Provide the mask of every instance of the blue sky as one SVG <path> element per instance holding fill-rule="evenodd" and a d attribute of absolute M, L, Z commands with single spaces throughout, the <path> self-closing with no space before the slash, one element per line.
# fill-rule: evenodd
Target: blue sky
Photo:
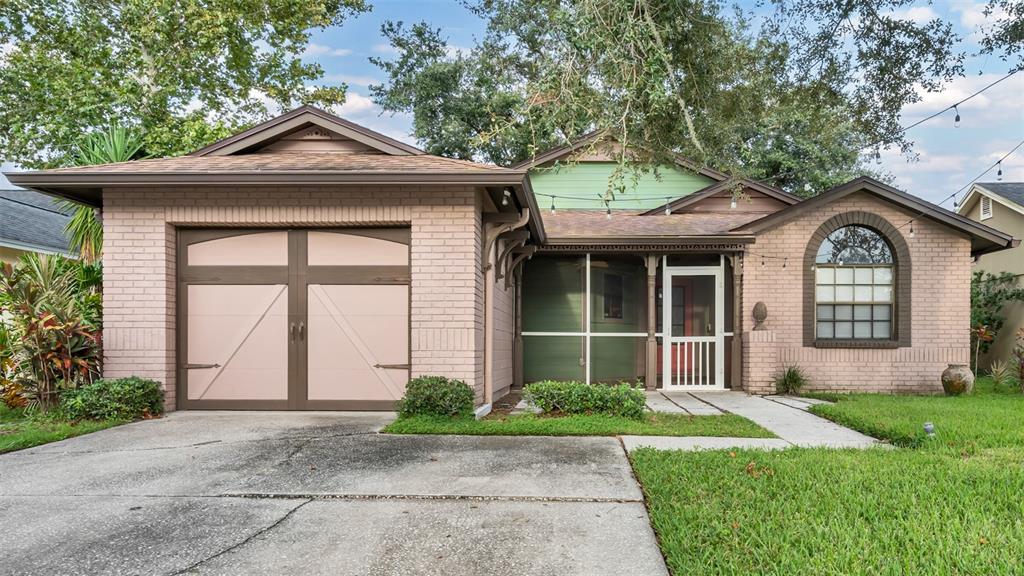
<path fill-rule="evenodd" d="M 881 169 L 893 175 L 897 186 L 931 201 L 941 200 L 971 180 L 1024 138 L 1024 75 L 1023 71 L 960 107 L 961 125 L 955 129 L 952 110 L 910 131 L 909 135 L 915 143 L 916 160 L 909 161 L 895 149 L 882 154 Z M 346 83 L 349 87 L 348 100 L 337 112 L 353 121 L 411 143 L 409 117 L 385 115 L 369 98 L 368 84 L 380 82 L 385 76 L 368 60 L 372 56 L 388 57 L 392 52 L 380 34 L 380 24 L 387 20 L 399 20 L 410 23 L 422 20 L 442 29 L 452 47 L 469 47 L 482 33 L 484 25 L 456 0 L 371 0 L 372 11 L 347 21 L 342 26 L 315 33 L 305 58 L 319 62 L 326 72 L 324 84 Z M 1009 66 L 995 57 L 975 57 L 967 61 L 967 76 L 953 82 L 942 92 L 924 95 L 923 100 L 906 108 L 903 115 L 904 125 L 908 125 L 963 98 L 1005 74 Z M 967 40 L 966 48 L 973 51 L 978 29 L 988 21 L 982 12 L 984 2 L 954 1 L 920 2 L 903 12 L 906 16 L 923 21 L 938 17 L 953 23 Z M 1003 163 L 1003 181 L 1024 181 L 1024 152 L 1024 147 Z M 994 168 L 982 181 L 995 181 L 996 172 Z"/>

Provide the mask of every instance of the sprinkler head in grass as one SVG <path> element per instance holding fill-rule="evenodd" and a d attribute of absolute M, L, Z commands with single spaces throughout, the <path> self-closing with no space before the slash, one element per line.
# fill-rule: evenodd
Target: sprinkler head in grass
<path fill-rule="evenodd" d="M 935 425 L 931 422 L 926 422 L 923 427 L 926 434 L 930 437 L 935 437 Z"/>

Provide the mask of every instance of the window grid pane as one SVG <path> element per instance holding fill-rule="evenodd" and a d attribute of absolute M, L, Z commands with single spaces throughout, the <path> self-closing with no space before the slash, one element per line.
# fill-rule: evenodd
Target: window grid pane
<path fill-rule="evenodd" d="M 822 265 L 818 264 L 815 271 L 816 286 L 815 329 L 816 337 L 822 339 L 888 339 L 892 337 L 892 306 L 893 292 L 892 287 L 893 271 L 891 266 L 838 266 Z"/>

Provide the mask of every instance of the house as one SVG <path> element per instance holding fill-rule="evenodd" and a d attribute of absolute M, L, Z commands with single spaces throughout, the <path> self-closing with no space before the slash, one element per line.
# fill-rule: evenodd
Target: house
<path fill-rule="evenodd" d="M 171 409 L 390 409 L 411 375 L 440 374 L 462 379 L 476 390 L 480 413 L 514 386 L 542 378 L 575 378 L 592 382 L 640 378 L 646 386 L 771 392 L 774 373 L 789 363 L 803 366 L 818 388 L 844 390 L 938 390 L 942 369 L 968 360 L 968 298 L 972 257 L 1013 246 L 1010 236 L 864 177 L 804 201 L 762 183 L 738 181 L 680 159 L 643 193 L 662 199 L 658 208 L 602 210 L 540 210 L 539 201 L 610 170 L 608 155 L 588 144 L 565 146 L 517 167 L 505 168 L 437 157 L 312 107 L 305 106 L 183 157 L 9 174 L 21 186 L 103 207 L 106 376 L 140 375 L 165 382 Z M 744 193 L 733 209 L 736 188 Z"/>
<path fill-rule="evenodd" d="M 1011 234 L 1017 238 L 1024 237 L 1024 182 L 991 182 L 974 184 L 957 210 L 959 214 Z M 980 360 L 981 366 L 987 366 L 993 361 L 1000 360 L 1011 362 L 1017 331 L 1024 326 L 1024 303 L 1012 302 L 1004 308 L 1006 322 L 992 343 L 988 353 Z M 978 259 L 976 270 L 991 273 L 1011 272 L 1020 279 L 1024 274 L 1024 248 L 1017 248 L 986 255 Z"/>
<path fill-rule="evenodd" d="M 0 190 L 0 262 L 14 262 L 24 254 L 30 252 L 67 255 L 71 253 L 64 230 L 70 218 L 71 211 L 61 206 L 51 197 L 29 190 Z"/>

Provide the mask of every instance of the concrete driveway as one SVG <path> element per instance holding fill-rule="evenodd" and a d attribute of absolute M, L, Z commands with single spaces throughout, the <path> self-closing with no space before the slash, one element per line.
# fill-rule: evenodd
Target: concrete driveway
<path fill-rule="evenodd" d="M 667 574 L 637 486 L 618 440 L 607 438 L 391 436 L 376 433 L 390 418 L 380 414 L 182 412 L 0 457 L 0 574 L 335 574 L 461 574 L 534 575 Z"/>

